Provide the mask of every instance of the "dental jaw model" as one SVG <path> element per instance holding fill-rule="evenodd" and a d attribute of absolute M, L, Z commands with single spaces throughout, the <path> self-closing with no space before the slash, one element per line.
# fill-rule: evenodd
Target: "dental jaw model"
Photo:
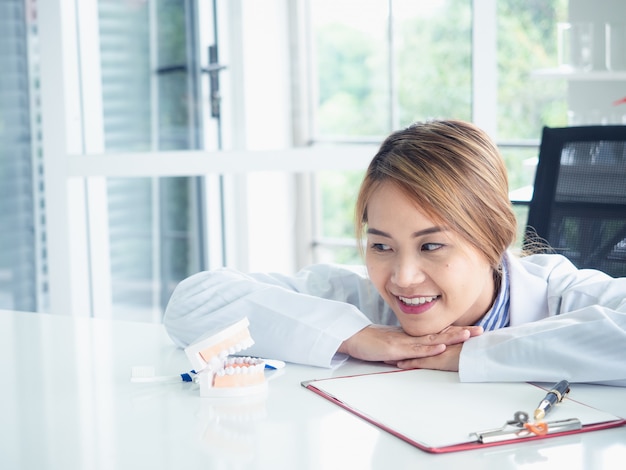
<path fill-rule="evenodd" d="M 205 397 L 228 397 L 255 394 L 265 392 L 267 387 L 264 373 L 265 365 L 262 359 L 246 357 L 230 357 L 235 354 L 252 346 L 254 342 L 248 329 L 249 322 L 246 317 L 236 323 L 216 333 L 212 331 L 184 349 L 197 374 L 194 380 L 200 384 L 200 396 Z"/>

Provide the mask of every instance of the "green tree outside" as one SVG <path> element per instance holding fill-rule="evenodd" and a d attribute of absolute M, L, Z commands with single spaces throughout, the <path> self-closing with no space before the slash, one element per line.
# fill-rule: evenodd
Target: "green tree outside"
<path fill-rule="evenodd" d="M 557 126 L 567 125 L 566 84 L 564 80 L 543 80 L 533 77 L 533 71 L 556 66 L 556 22 L 566 17 L 567 4 L 566 0 L 530 0 L 524 3 L 513 0 L 497 0 L 498 68 L 498 139 L 505 141 L 538 140 L 544 125 Z M 396 19 L 396 70 L 399 125 L 404 126 L 414 121 L 435 118 L 471 119 L 472 107 L 481 103 L 471 103 L 472 72 L 471 41 L 471 2 L 467 0 L 447 0 L 441 2 L 438 14 Z M 316 30 L 317 61 L 319 84 L 317 127 L 319 138 L 365 137 L 380 140 L 391 131 L 388 113 L 388 77 L 386 73 L 388 61 L 386 48 L 365 32 L 334 22 Z M 318 174 L 322 216 L 322 237 L 353 238 L 353 207 L 362 172 Z M 528 162 L 537 156 L 536 148 L 508 147 L 502 151 L 509 173 L 511 189 L 533 184 L 533 175 Z M 340 262 L 361 262 L 355 250 L 341 250 Z M 520 226 L 525 222 L 526 212 L 522 207 L 519 214 Z"/>

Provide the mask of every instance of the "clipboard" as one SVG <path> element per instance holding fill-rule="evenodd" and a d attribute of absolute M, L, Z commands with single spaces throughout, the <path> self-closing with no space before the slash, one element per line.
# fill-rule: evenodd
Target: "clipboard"
<path fill-rule="evenodd" d="M 544 436 L 526 432 L 514 423 L 506 425 L 519 410 L 531 414 L 548 390 L 529 383 L 460 383 L 458 373 L 420 369 L 410 370 L 396 370 L 359 375 L 337 377 L 301 382 L 302 386 L 387 432 L 426 452 L 443 453 L 482 448 L 606 429 L 626 425 L 626 420 L 568 397 L 552 409 L 546 420 L 549 430 Z"/>

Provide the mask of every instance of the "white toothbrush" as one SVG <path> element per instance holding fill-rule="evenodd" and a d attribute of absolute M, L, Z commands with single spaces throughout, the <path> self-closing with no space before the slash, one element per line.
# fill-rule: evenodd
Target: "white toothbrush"
<path fill-rule="evenodd" d="M 179 375 L 161 376 L 156 376 L 154 366 L 133 366 L 131 373 L 131 382 L 136 383 L 169 383 L 192 382 L 194 378 L 197 374 L 193 370 Z"/>
<path fill-rule="evenodd" d="M 157 376 L 155 370 L 155 366 L 134 366 L 132 368 L 130 381 L 134 383 L 169 383 L 192 382 L 197 374 L 194 370 L 182 374 L 165 376 Z M 285 367 L 285 361 L 266 359 L 262 359 L 265 363 L 265 369 L 270 370 L 278 370 Z"/>

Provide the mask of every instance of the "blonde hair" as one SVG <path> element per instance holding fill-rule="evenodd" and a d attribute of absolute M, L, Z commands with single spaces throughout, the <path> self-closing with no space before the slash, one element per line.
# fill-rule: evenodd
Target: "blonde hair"
<path fill-rule="evenodd" d="M 368 200 L 382 183 L 392 183 L 398 188 L 435 222 L 454 231 L 486 256 L 493 268 L 497 270 L 500 265 L 503 253 L 515 240 L 517 222 L 509 199 L 508 179 L 505 165 L 497 147 L 484 132 L 471 123 L 451 120 L 442 120 L 414 124 L 387 137 L 369 165 L 360 188 L 355 211 L 355 224 L 357 239 L 361 248 L 365 228 L 368 222 L 367 215 Z"/>

